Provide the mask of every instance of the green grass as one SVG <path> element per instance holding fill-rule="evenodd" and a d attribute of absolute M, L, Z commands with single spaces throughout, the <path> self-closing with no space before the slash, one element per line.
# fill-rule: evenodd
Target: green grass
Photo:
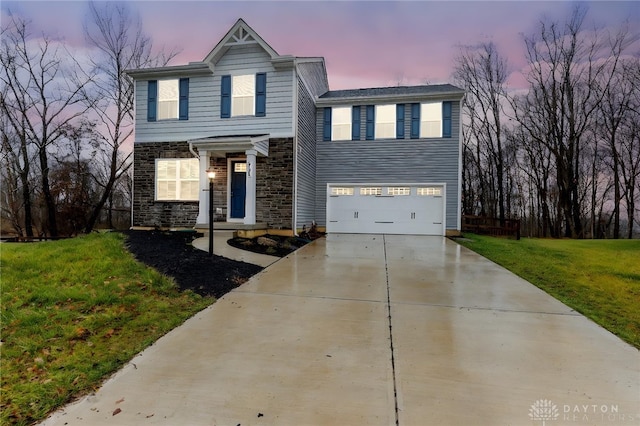
<path fill-rule="evenodd" d="M 0 424 L 27 425 L 43 419 L 47 414 L 75 397 L 97 388 L 101 381 L 161 336 L 214 301 L 210 298 L 203 298 L 191 292 L 180 292 L 172 280 L 134 260 L 124 247 L 123 236 L 115 233 L 89 235 L 68 240 L 27 244 L 1 244 L 1 303 L 1 369 Z"/>
<path fill-rule="evenodd" d="M 505 267 L 594 321 L 634 346 L 640 349 L 640 240 L 582 240 L 528 239 L 515 240 L 475 235 L 465 235 L 468 240 L 458 240 L 461 244 Z"/>

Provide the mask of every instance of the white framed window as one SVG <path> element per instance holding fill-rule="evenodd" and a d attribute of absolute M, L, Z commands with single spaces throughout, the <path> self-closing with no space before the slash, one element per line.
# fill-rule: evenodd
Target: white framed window
<path fill-rule="evenodd" d="M 232 76 L 232 101 L 231 116 L 238 116 L 255 115 L 255 74 L 249 75 L 236 75 Z"/>
<path fill-rule="evenodd" d="M 238 163 L 234 163 L 234 172 L 242 173 L 246 173 L 247 171 L 247 163 L 245 162 L 236 162 Z"/>
<path fill-rule="evenodd" d="M 421 103 L 420 128 L 420 138 L 438 138 L 442 137 L 442 102 L 433 102 L 429 103 Z"/>
<path fill-rule="evenodd" d="M 199 198 L 199 160 L 195 158 L 189 159 L 156 159 L 156 195 L 155 199 L 159 201 L 197 201 Z"/>
<path fill-rule="evenodd" d="M 378 196 L 382 195 L 382 188 L 380 187 L 361 187 L 360 190 L 360 195 L 367 196 Z"/>
<path fill-rule="evenodd" d="M 352 136 L 352 107 L 332 107 L 331 140 L 351 140 Z"/>
<path fill-rule="evenodd" d="M 331 190 L 331 195 L 338 196 L 350 196 L 354 195 L 354 188 L 352 187 L 332 187 Z"/>
<path fill-rule="evenodd" d="M 442 188 L 440 187 L 422 187 L 417 189 L 417 195 L 422 196 L 441 196 L 442 194 Z"/>
<path fill-rule="evenodd" d="M 179 115 L 179 79 L 170 79 L 168 80 L 158 80 L 157 120 L 178 119 Z"/>
<path fill-rule="evenodd" d="M 409 187 L 388 187 L 387 190 L 387 195 L 402 196 L 406 196 L 411 194 L 411 188 Z"/>
<path fill-rule="evenodd" d="M 375 110 L 375 139 L 381 139 L 396 138 L 396 105 L 376 105 Z"/>

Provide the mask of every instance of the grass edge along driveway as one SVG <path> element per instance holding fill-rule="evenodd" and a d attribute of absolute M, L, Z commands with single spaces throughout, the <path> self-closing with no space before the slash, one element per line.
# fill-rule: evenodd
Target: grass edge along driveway
<path fill-rule="evenodd" d="M 460 244 L 476 252 L 513 272 L 603 327 L 640 350 L 640 261 L 640 240 L 582 240 L 525 238 L 518 240 L 491 237 L 465 233 L 465 238 L 455 240 Z"/>
<path fill-rule="evenodd" d="M 96 389 L 108 377 L 150 344 L 214 301 L 191 292 L 180 292 L 172 280 L 136 261 L 125 248 L 123 235 L 118 233 L 100 233 L 66 240 L 26 244 L 4 244 L 0 245 L 2 266 L 1 294 L 2 368 L 0 403 L 0 424 L 27 425 L 42 420 L 52 411 L 75 398 Z"/>

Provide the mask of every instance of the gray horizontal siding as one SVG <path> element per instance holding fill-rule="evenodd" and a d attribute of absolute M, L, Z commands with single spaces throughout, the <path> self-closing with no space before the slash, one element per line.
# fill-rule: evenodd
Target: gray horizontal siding
<path fill-rule="evenodd" d="M 136 81 L 136 142 L 165 141 L 181 141 L 204 137 L 237 134 L 267 133 L 280 137 L 292 137 L 294 132 L 293 115 L 293 70 L 276 71 L 271 64 L 269 56 L 256 44 L 246 46 L 236 46 L 229 49 L 216 65 L 213 76 L 191 77 L 189 84 L 189 120 L 172 120 L 151 122 L 147 122 L 147 80 Z M 220 96 L 221 76 L 228 74 L 254 74 L 260 72 L 267 72 L 267 101 L 265 117 L 233 117 L 226 119 L 220 118 Z"/>
<path fill-rule="evenodd" d="M 297 173 L 296 190 L 296 227 L 300 228 L 304 225 L 310 226 L 311 222 L 316 220 L 316 213 L 315 209 L 316 199 L 316 148 L 315 121 L 316 110 L 314 102 L 301 79 L 298 80 L 298 134 L 296 147 L 297 151 L 296 164 Z"/>
<path fill-rule="evenodd" d="M 316 181 L 316 217 L 319 225 L 326 225 L 326 183 L 446 183 L 446 229 L 457 229 L 458 214 L 459 114 L 459 104 L 456 100 L 453 104 L 452 138 L 409 139 L 410 129 L 410 117 L 405 119 L 405 131 L 406 139 L 392 139 L 345 141 L 322 141 L 322 108 L 317 108 L 316 131 L 318 135 L 316 150 L 317 154 Z M 362 140 L 365 134 L 363 115 Z"/>

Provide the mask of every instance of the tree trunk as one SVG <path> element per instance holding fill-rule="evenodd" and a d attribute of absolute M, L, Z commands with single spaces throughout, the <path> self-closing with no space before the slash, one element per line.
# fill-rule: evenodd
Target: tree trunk
<path fill-rule="evenodd" d="M 613 149 L 612 150 L 613 169 L 614 175 L 614 199 L 613 222 L 613 239 L 620 239 L 620 209 L 621 195 L 620 186 L 619 165 L 619 161 L 617 151 L 615 148 L 615 133 L 612 137 L 611 145 Z"/>
<path fill-rule="evenodd" d="M 29 180 L 29 172 L 30 172 L 28 152 L 25 140 L 21 140 L 21 154 L 24 162 L 24 166 L 20 173 L 20 177 L 22 188 L 22 194 L 24 209 L 24 228 L 27 237 L 34 237 L 33 228 L 32 206 L 31 199 L 31 188 Z"/>
<path fill-rule="evenodd" d="M 41 180 L 43 193 L 47 212 L 48 226 L 50 236 L 54 237 L 58 237 L 58 232 L 56 216 L 56 205 L 50 190 L 49 177 L 48 156 L 47 158 L 46 148 L 42 147 L 39 151 L 39 157 L 41 169 Z"/>

